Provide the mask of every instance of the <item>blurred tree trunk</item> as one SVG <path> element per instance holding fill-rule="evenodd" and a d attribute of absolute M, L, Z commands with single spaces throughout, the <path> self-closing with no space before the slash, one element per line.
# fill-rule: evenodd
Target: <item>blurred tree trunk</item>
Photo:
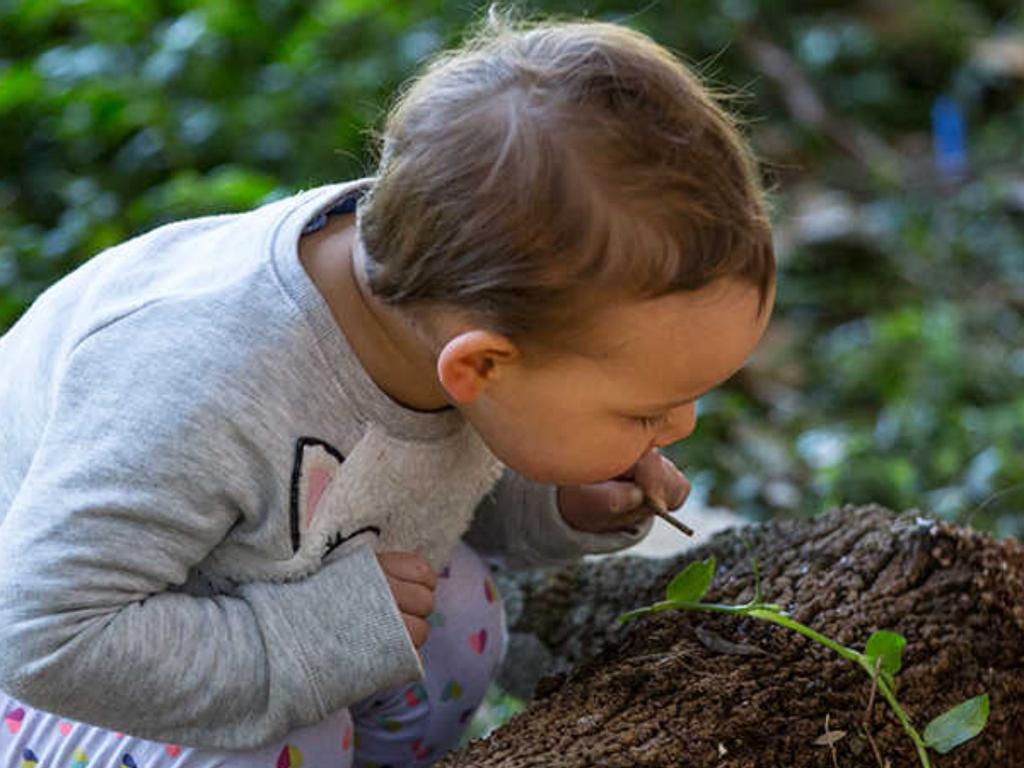
<path fill-rule="evenodd" d="M 987 691 L 991 698 L 991 717 L 984 733 L 945 756 L 932 755 L 935 768 L 1024 765 L 1024 546 L 1013 540 L 999 542 L 969 530 L 872 507 L 847 507 L 811 521 L 785 521 L 726 532 L 690 554 L 661 561 L 624 557 L 577 564 L 567 568 L 507 576 L 502 581 L 514 640 L 503 683 L 521 694 L 543 670 L 566 670 L 542 678 L 529 709 L 484 740 L 476 741 L 439 763 L 444 766 L 719 766 L 723 768 L 918 765 L 911 742 L 861 669 L 789 630 L 748 618 L 705 613 L 665 612 L 621 627 L 613 621 L 620 612 L 661 599 L 667 581 L 688 562 L 714 554 L 719 564 L 708 600 L 742 603 L 752 595 L 751 554 L 760 565 L 766 599 L 780 604 L 798 620 L 848 646 L 861 648 L 872 631 L 884 628 L 904 634 L 908 642 L 898 680 L 898 697 L 920 732 L 930 719 L 965 699 Z M 827 729 L 846 732 L 831 748 L 814 743 Z"/>

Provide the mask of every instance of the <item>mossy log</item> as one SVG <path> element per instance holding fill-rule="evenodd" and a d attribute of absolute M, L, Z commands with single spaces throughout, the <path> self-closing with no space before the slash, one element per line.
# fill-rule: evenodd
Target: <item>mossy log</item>
<path fill-rule="evenodd" d="M 580 766 L 713 766 L 717 768 L 908 767 L 919 765 L 913 746 L 863 670 L 792 631 L 747 617 L 670 611 L 618 626 L 617 614 L 662 598 L 667 581 L 688 563 L 714 554 L 719 565 L 707 600 L 740 603 L 752 597 L 751 556 L 759 563 L 765 598 L 784 607 L 794 618 L 846 645 L 860 649 L 874 630 L 891 629 L 908 639 L 896 695 L 919 730 L 932 718 L 967 698 L 987 692 L 991 702 L 991 719 L 981 735 L 945 755 L 931 754 L 934 768 L 980 768 L 1024 766 L 1024 545 L 907 513 L 899 516 L 878 507 L 846 507 L 810 521 L 784 521 L 729 531 L 681 557 L 662 560 L 613 558 L 501 579 L 515 641 L 506 667 L 505 684 L 522 689 L 541 666 L 565 670 L 541 678 L 529 708 L 483 740 L 475 741 L 438 763 L 445 767 Z M 827 727 L 845 733 L 831 746 L 817 743 Z"/>

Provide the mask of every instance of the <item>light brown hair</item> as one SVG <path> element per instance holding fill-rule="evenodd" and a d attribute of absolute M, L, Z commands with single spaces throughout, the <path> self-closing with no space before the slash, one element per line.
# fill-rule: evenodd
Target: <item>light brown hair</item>
<path fill-rule="evenodd" d="M 755 161 L 733 120 L 687 66 L 648 37 L 621 25 L 592 21 L 518 22 L 493 11 L 487 21 L 458 48 L 441 53 L 399 96 L 384 125 L 377 181 L 359 207 L 360 231 L 367 254 L 370 287 L 385 303 L 415 307 L 440 305 L 465 310 L 492 329 L 521 342 L 552 346 L 551 341 L 578 330 L 589 309 L 613 297 L 652 298 L 678 291 L 697 290 L 723 275 L 744 278 L 759 287 L 763 306 L 775 275 L 771 233 Z"/>

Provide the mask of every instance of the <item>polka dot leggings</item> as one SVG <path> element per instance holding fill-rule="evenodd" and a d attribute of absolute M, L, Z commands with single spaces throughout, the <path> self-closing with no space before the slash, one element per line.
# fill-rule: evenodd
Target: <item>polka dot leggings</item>
<path fill-rule="evenodd" d="M 440 575 L 433 613 L 427 618 L 432 628 L 427 641 L 421 648 L 425 679 L 380 693 L 336 713 L 322 722 L 294 732 L 281 741 L 258 750 L 220 752 L 149 741 L 70 720 L 28 707 L 0 692 L 0 710 L 5 718 L 0 730 L 0 765 L 12 768 L 345 768 L 427 767 L 456 745 L 502 662 L 507 637 L 503 607 L 485 564 L 467 545 L 460 543 Z"/>

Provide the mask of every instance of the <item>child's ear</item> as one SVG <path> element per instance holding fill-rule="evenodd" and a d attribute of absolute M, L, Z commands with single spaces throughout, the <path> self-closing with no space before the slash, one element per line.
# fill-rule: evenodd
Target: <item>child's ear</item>
<path fill-rule="evenodd" d="M 445 344 L 438 355 L 437 370 L 439 381 L 454 402 L 461 404 L 472 402 L 502 374 L 504 366 L 514 361 L 519 355 L 519 350 L 513 342 L 503 335 L 484 330 L 474 329 L 456 335 Z"/>

